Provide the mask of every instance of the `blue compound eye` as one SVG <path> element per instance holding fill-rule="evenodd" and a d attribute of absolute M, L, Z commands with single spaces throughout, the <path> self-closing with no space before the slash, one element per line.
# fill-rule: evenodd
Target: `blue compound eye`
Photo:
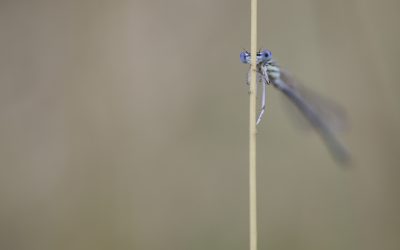
<path fill-rule="evenodd" d="M 271 51 L 267 50 L 263 50 L 261 53 L 264 58 L 267 59 L 268 59 L 272 58 L 272 54 Z"/>
<path fill-rule="evenodd" d="M 241 62 L 247 64 L 245 63 L 249 63 L 249 59 L 250 55 L 249 52 L 245 51 L 244 51 L 240 53 L 240 58 Z"/>

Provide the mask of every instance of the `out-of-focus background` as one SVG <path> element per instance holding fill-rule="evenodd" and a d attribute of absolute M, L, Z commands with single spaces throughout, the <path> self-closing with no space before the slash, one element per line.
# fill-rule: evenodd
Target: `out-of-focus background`
<path fill-rule="evenodd" d="M 240 63 L 239 54 L 243 47 L 249 49 L 250 1 L 177 1 L 21 1 L 1 0 L 0 8 L 0 248 L 9 250 L 30 249 L 133 249 L 137 250 L 194 249 L 242 250 L 248 248 L 248 96 L 245 82 L 248 66 Z M 317 134 L 297 129 L 283 107 L 279 92 L 269 87 L 267 116 L 259 127 L 258 147 L 259 249 L 328 249 L 396 250 L 400 248 L 400 87 L 399 82 L 400 32 L 400 2 L 396 0 L 295 0 L 287 1 L 271 0 L 259 2 L 259 45 L 272 51 L 277 61 L 315 92 L 338 102 L 346 109 L 351 127 L 341 138 L 352 151 L 352 168 L 337 167 Z"/>

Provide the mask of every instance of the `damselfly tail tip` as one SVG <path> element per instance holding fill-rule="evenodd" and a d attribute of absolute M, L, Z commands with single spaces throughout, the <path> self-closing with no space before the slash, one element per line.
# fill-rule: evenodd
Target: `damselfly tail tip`
<path fill-rule="evenodd" d="M 347 167 L 351 166 L 352 158 L 351 160 L 351 155 L 348 149 L 342 144 L 338 141 L 334 140 L 331 139 L 326 141 L 328 146 L 334 158 L 339 165 Z"/>
<path fill-rule="evenodd" d="M 352 161 L 350 153 L 346 151 L 344 151 L 339 154 L 337 154 L 336 153 L 335 158 L 340 165 L 343 166 L 347 167 L 351 167 L 352 164 L 351 163 Z"/>

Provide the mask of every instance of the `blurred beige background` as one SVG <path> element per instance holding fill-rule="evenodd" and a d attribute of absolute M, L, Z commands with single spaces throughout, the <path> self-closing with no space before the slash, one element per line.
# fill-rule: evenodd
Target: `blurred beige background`
<path fill-rule="evenodd" d="M 0 8 L 0 249 L 119 249 L 156 250 L 217 249 L 242 250 L 248 248 L 248 98 L 245 82 L 247 67 L 239 62 L 241 48 L 249 48 L 249 1 L 177 1 L 22 1 L 1 0 Z M 400 2 L 396 0 L 322 0 L 272 0 L 259 2 L 259 45 L 273 51 L 274 57 L 313 90 L 342 104 L 346 108 L 352 127 L 342 138 L 352 151 L 354 167 L 346 171 L 336 166 L 317 134 L 297 130 L 282 106 L 280 93 L 270 87 L 268 94 L 268 107 L 265 119 L 259 128 L 258 145 L 259 249 L 331 249 L 394 250 L 400 248 L 400 152 L 399 43 Z"/>

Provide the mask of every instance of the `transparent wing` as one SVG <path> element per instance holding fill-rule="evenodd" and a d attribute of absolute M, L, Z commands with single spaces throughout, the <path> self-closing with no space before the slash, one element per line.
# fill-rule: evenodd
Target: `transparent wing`
<path fill-rule="evenodd" d="M 316 93 L 310 89 L 301 84 L 297 81 L 286 71 L 281 71 L 281 79 L 286 83 L 302 97 L 309 105 L 313 107 L 314 112 L 325 122 L 334 133 L 337 133 L 347 131 L 349 128 L 349 123 L 345 109 L 337 103 L 331 100 Z M 287 98 L 282 98 L 284 101 L 284 106 L 287 110 L 290 115 L 290 118 L 294 120 L 294 124 L 304 129 L 309 129 L 310 125 L 304 116 L 299 110 L 298 108 L 294 107 L 292 103 L 287 101 Z"/>
<path fill-rule="evenodd" d="M 274 86 L 278 88 L 288 98 L 301 113 L 312 126 L 317 130 L 331 152 L 335 159 L 342 163 L 346 163 L 350 160 L 350 156 L 346 148 L 340 142 L 336 137 L 334 132 L 333 125 L 326 117 L 329 112 L 321 111 L 321 107 L 316 104 L 312 103 L 300 89 L 295 85 L 296 83 L 290 75 L 285 72 L 281 72 L 281 77 L 273 81 Z"/>

